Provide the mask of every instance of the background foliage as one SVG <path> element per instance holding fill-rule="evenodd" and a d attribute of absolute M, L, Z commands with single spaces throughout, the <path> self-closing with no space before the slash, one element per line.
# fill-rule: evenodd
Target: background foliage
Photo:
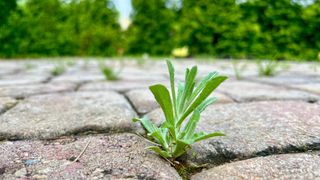
<path fill-rule="evenodd" d="M 320 50 L 320 0 L 309 1 L 287 0 L 248 0 L 244 1 L 228 0 L 148 0 L 131 0 L 134 11 L 131 18 L 132 23 L 127 30 L 121 30 L 118 20 L 118 13 L 110 0 L 27 0 L 22 4 L 17 5 L 16 0 L 0 0 L 0 57 L 52 56 L 110 56 L 126 54 L 134 55 L 147 53 L 153 55 L 169 55 L 174 48 L 188 46 L 192 56 L 197 55 L 207 55 L 226 58 L 254 58 L 314 60 L 318 58 Z"/>

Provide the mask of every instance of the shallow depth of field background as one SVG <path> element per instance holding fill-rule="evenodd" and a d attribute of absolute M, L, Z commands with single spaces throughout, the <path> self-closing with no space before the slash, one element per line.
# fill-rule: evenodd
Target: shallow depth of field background
<path fill-rule="evenodd" d="M 48 57 L 63 56 L 101 56 L 105 57 L 138 56 L 144 55 L 162 57 L 171 55 L 173 50 L 182 47 L 188 47 L 188 57 L 201 57 L 253 59 L 300 60 L 311 60 L 318 61 L 320 57 L 320 0 L 196 0 L 70 0 L 0 0 L 0 58 Z"/>

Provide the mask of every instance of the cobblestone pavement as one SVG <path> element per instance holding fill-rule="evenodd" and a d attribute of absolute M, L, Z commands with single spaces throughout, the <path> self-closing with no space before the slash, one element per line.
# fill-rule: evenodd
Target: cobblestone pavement
<path fill-rule="evenodd" d="M 256 63 L 242 60 L 237 66 L 247 65 L 241 73 L 241 81 L 235 78 L 232 62 L 225 60 L 206 61 L 202 60 L 178 60 L 173 62 L 176 68 L 177 80 L 183 80 L 184 69 L 193 65 L 198 65 L 200 77 L 211 71 L 216 71 L 230 78 L 212 94 L 219 99 L 203 113 L 198 130 L 224 132 L 227 136 L 208 140 L 194 144 L 192 149 L 180 159 L 184 166 L 183 170 L 174 168 L 166 161 L 145 148 L 150 142 L 145 139 L 145 132 L 141 126 L 132 122 L 131 118 L 139 116 L 146 116 L 159 125 L 164 117 L 147 86 L 157 83 L 168 84 L 168 74 L 164 61 L 140 61 L 132 59 L 119 61 L 90 59 L 44 60 L 0 60 L 0 179 L 180 179 L 184 178 L 193 179 L 320 179 L 320 65 L 315 63 L 300 63 L 286 62 L 285 67 L 275 77 L 260 77 Z M 115 81 L 106 81 L 100 69 L 101 62 L 119 72 L 120 79 Z M 63 65 L 64 71 L 55 77 L 52 72 Z"/>

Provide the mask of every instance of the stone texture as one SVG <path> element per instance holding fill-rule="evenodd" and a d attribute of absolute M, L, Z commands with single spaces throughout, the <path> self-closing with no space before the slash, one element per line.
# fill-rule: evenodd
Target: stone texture
<path fill-rule="evenodd" d="M 83 83 L 93 81 L 99 81 L 104 80 L 104 77 L 102 73 L 100 72 L 94 72 L 82 70 L 83 71 L 77 71 L 67 72 L 63 74 L 53 78 L 52 81 L 53 82 L 68 82 L 79 83 Z M 97 68 L 98 70 L 98 67 Z"/>
<path fill-rule="evenodd" d="M 257 102 L 237 104 L 233 103 L 229 104 L 209 106 L 202 114 L 197 130 L 199 131 L 212 132 L 219 131 L 225 133 L 225 137 L 215 138 L 197 143 L 193 147 L 186 158 L 189 163 L 204 164 L 209 163 L 214 165 L 226 162 L 235 159 L 243 159 L 258 156 L 262 156 L 277 153 L 303 151 L 314 149 L 320 150 L 320 106 L 317 104 L 312 104 L 304 102 L 294 101 L 272 101 L 270 102 Z M 163 118 L 162 112 L 158 109 L 148 114 L 148 117 L 155 121 L 159 124 L 159 120 Z"/>
<path fill-rule="evenodd" d="M 155 84 L 161 83 L 162 84 L 166 83 L 167 84 L 169 82 L 149 81 L 124 81 L 121 80 L 117 81 L 105 81 L 88 83 L 83 85 L 78 89 L 81 91 L 87 91 L 112 90 L 120 92 L 126 92 L 130 90 L 136 89 L 147 88 L 152 85 Z"/>
<path fill-rule="evenodd" d="M 22 98 L 27 97 L 33 95 L 50 93 L 59 92 L 71 91 L 75 89 L 76 87 L 76 85 L 72 83 L 51 83 L 47 84 L 41 84 L 27 85 L 9 86 L 5 86 L 1 87 L 0 85 L 0 96 L 8 96 L 18 98 Z"/>
<path fill-rule="evenodd" d="M 135 89 L 137 90 L 132 90 L 126 93 L 126 95 L 131 102 L 132 104 L 135 108 L 137 112 L 142 114 L 147 113 L 159 107 L 153 95 L 150 91 L 149 89 Z"/>
<path fill-rule="evenodd" d="M 290 85 L 290 87 L 295 88 L 302 90 L 312 92 L 310 93 L 320 94 L 320 83 L 309 83 L 305 84 L 300 84 Z"/>
<path fill-rule="evenodd" d="M 104 92 L 87 92 L 56 94 L 52 94 L 33 96 L 23 101 L 2 116 L 0 118 L 0 139 L 8 138 L 13 139 L 40 138 L 54 138 L 58 136 L 88 131 L 107 132 L 123 132 L 137 130 L 137 126 L 131 120 L 136 115 L 127 101 L 124 97 L 114 92 L 108 91 Z"/>
<path fill-rule="evenodd" d="M 289 154 L 281 155 L 277 155 L 264 157 L 260 157 L 242 161 L 230 163 L 207 170 L 206 170 L 191 177 L 192 180 L 200 180 L 223 179 L 235 179 L 233 180 L 242 179 L 320 179 L 320 165 L 319 160 L 320 156 L 320 152 L 315 152 L 313 153 Z"/>
<path fill-rule="evenodd" d="M 220 91 L 226 94 L 231 97 L 235 100 L 239 102 L 259 101 L 270 100 L 301 100 L 313 102 L 320 100 L 320 96 L 306 92 L 297 90 L 290 89 L 282 87 L 278 87 L 270 85 L 251 82 L 241 81 L 228 81 L 220 86 L 219 85 L 218 91 Z"/>
<path fill-rule="evenodd" d="M 307 75 L 303 73 L 286 73 L 286 74 L 273 77 L 259 77 L 252 79 L 255 81 L 271 84 L 283 86 L 295 85 L 299 84 L 312 83 L 320 83 L 320 76 L 312 75 Z"/>
<path fill-rule="evenodd" d="M 25 84 L 34 84 L 41 83 L 47 81 L 50 77 L 51 76 L 47 73 L 31 73 L 33 74 L 25 73 L 14 73 L 16 74 L 12 74 L 4 76 L 0 76 L 0 86 L 20 85 Z"/>
<path fill-rule="evenodd" d="M 142 114 L 147 113 L 159 107 L 153 95 L 149 89 L 135 89 L 126 93 L 126 95 L 133 105 L 137 111 L 137 112 Z M 232 103 L 233 101 L 232 99 L 227 96 L 223 94 L 218 92 L 215 92 L 210 96 L 218 98 L 217 102 L 215 103 Z"/>
<path fill-rule="evenodd" d="M 14 106 L 17 102 L 18 101 L 14 99 L 9 97 L 0 97 L 0 114 Z"/>
<path fill-rule="evenodd" d="M 153 153 L 144 148 L 149 145 L 145 140 L 135 135 L 134 134 L 118 134 L 107 136 L 99 135 L 97 136 L 59 139 L 54 141 L 28 141 L 0 142 L 0 169 L 4 169 L 0 174 L 0 179 L 60 179 L 151 179 L 181 179 L 175 169 L 170 166 L 169 163 Z M 87 148 L 77 162 L 72 162 L 80 153 L 88 144 Z"/>

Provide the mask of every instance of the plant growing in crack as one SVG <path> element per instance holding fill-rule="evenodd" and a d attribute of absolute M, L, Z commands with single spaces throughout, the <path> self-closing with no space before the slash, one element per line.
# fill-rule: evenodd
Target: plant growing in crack
<path fill-rule="evenodd" d="M 216 72 L 210 73 L 206 76 L 197 84 L 196 83 L 197 66 L 192 67 L 191 69 L 187 68 L 185 76 L 185 83 L 179 83 L 176 91 L 175 87 L 174 74 L 174 68 L 171 62 L 167 61 L 170 78 L 171 92 L 162 84 L 157 84 L 149 87 L 155 98 L 159 104 L 165 116 L 165 120 L 159 128 L 151 122 L 147 117 L 133 119 L 134 122 L 140 122 L 147 131 L 148 135 L 155 144 L 155 145 L 146 148 L 155 152 L 166 159 L 170 160 L 171 162 L 175 162 L 175 159 L 179 157 L 188 151 L 193 143 L 213 137 L 220 136 L 224 136 L 224 134 L 219 132 L 210 133 L 208 134 L 204 132 L 195 132 L 196 126 L 200 119 L 200 113 L 204 111 L 206 107 L 215 102 L 216 98 L 207 98 L 221 83 L 228 78 L 224 76 L 218 76 Z"/>
<path fill-rule="evenodd" d="M 280 70 L 280 63 L 279 65 L 278 61 L 272 60 L 268 60 L 270 61 L 257 61 L 258 70 L 259 74 L 259 76 L 275 76 Z"/>
<path fill-rule="evenodd" d="M 240 64 L 239 65 L 239 61 L 235 60 L 232 60 L 232 66 L 234 73 L 235 76 L 237 80 L 241 80 L 243 77 L 242 75 L 245 70 L 246 70 L 247 66 L 247 64 L 246 63 Z"/>
<path fill-rule="evenodd" d="M 104 76 L 106 80 L 115 81 L 120 79 L 120 77 L 119 76 L 122 70 L 123 69 L 120 69 L 116 71 L 113 68 L 103 64 L 100 64 L 100 69 Z"/>
<path fill-rule="evenodd" d="M 59 63 L 58 65 L 57 63 L 51 71 L 51 73 L 53 76 L 57 76 L 60 75 L 64 73 L 66 69 L 63 63 Z"/>

